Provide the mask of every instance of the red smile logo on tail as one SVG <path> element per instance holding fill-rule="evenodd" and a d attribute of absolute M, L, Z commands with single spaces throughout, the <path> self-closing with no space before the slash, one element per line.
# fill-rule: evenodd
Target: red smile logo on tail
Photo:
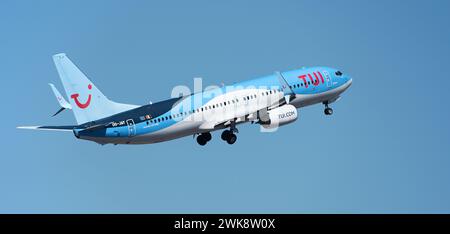
<path fill-rule="evenodd" d="M 82 103 L 78 100 L 79 94 L 72 94 L 71 96 L 72 100 L 73 98 L 76 104 L 79 108 L 84 109 L 88 107 L 90 103 L 91 99 L 91 94 L 88 95 L 88 99 L 87 99 L 86 103 Z M 88 86 L 89 91 L 90 90 L 92 89 L 92 85 L 90 83 Z"/>

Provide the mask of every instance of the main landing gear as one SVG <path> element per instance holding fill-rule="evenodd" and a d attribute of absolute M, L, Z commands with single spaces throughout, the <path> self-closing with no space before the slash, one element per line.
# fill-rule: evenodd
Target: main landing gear
<path fill-rule="evenodd" d="M 234 144 L 236 142 L 237 138 L 237 136 L 230 130 L 226 130 L 224 131 L 223 131 L 221 135 L 221 139 L 225 141 L 229 144 Z"/>
<path fill-rule="evenodd" d="M 235 143 L 237 139 L 237 135 L 236 137 L 235 133 L 238 133 L 238 129 L 235 126 L 235 121 L 232 121 L 230 126 L 230 130 L 226 130 L 222 132 L 221 137 L 222 140 L 226 141 L 230 145 Z"/>
<path fill-rule="evenodd" d="M 206 143 L 210 141 L 212 138 L 211 133 L 207 132 L 205 133 L 203 133 L 197 136 L 197 140 L 196 138 L 198 144 L 202 146 L 206 145 Z"/>
<path fill-rule="evenodd" d="M 230 130 L 224 130 L 221 135 L 221 139 L 225 141 L 230 145 L 235 143 L 237 139 L 237 137 L 235 133 L 238 133 L 238 129 L 235 126 L 235 122 L 233 121 L 230 126 Z M 206 133 L 202 133 L 198 135 L 196 139 L 198 144 L 202 146 L 206 145 L 212 138 L 211 133 L 207 132 Z"/>
<path fill-rule="evenodd" d="M 325 105 L 324 114 L 327 115 L 332 115 L 333 113 L 333 109 L 328 106 L 328 102 L 324 102 L 323 104 Z"/>

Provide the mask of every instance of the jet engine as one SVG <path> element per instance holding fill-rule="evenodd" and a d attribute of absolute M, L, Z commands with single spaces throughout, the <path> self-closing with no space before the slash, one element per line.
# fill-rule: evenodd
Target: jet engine
<path fill-rule="evenodd" d="M 265 128 L 270 129 L 285 125 L 293 122 L 297 120 L 298 116 L 297 108 L 292 105 L 283 105 L 283 106 L 267 111 L 267 119 L 269 120 L 261 122 L 261 125 Z"/>

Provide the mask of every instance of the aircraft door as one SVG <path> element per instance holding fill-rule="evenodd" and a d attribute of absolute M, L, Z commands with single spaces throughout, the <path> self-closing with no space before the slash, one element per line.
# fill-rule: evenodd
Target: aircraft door
<path fill-rule="evenodd" d="M 130 138 L 131 136 L 135 136 L 136 134 L 136 129 L 135 124 L 133 120 L 134 119 L 129 119 L 125 122 L 127 122 L 128 130 Z"/>
<path fill-rule="evenodd" d="M 329 71 L 323 71 L 324 75 L 325 75 L 326 85 L 329 89 L 332 85 L 332 79 L 329 73 L 327 72 Z"/>

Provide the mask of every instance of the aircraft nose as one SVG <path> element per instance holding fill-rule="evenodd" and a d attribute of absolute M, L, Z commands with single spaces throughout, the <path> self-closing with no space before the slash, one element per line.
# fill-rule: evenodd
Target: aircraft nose
<path fill-rule="evenodd" d="M 353 81 L 352 78 L 348 77 L 345 78 L 347 79 L 344 85 L 345 87 L 345 89 L 347 89 L 351 86 Z"/>

